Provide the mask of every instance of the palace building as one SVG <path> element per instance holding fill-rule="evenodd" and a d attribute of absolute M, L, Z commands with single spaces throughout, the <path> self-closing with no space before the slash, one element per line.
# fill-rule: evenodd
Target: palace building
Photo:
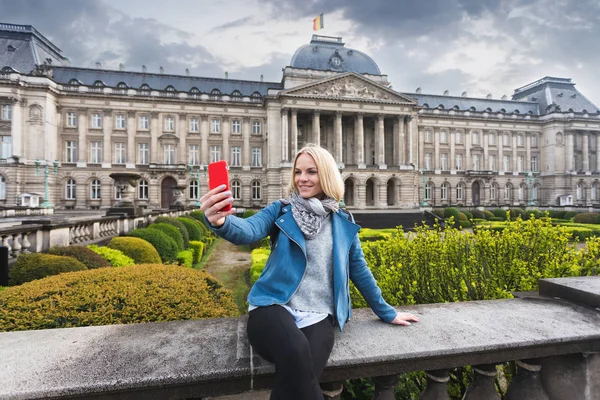
<path fill-rule="evenodd" d="M 317 143 L 329 150 L 338 161 L 346 189 L 345 204 L 352 209 L 395 209 L 428 206 L 498 207 L 503 206 L 600 206 L 600 110 L 576 89 L 570 78 L 546 77 L 515 90 L 511 99 L 475 98 L 466 95 L 456 96 L 395 91 L 374 60 L 363 52 L 346 47 L 341 38 L 313 35 L 311 42 L 297 49 L 279 82 L 247 81 L 148 72 L 142 65 L 138 71 L 73 67 L 59 48 L 31 26 L 0 24 L 0 205 L 12 206 L 26 193 L 43 193 L 48 178 L 49 200 L 58 209 L 110 208 L 119 199 L 110 172 L 135 172 L 141 175 L 136 191 L 137 204 L 146 208 L 166 208 L 173 203 L 174 188 L 183 189 L 189 206 L 206 190 L 206 164 L 223 158 L 229 163 L 232 190 L 237 208 L 259 208 L 285 195 L 295 152 L 307 143 Z"/>

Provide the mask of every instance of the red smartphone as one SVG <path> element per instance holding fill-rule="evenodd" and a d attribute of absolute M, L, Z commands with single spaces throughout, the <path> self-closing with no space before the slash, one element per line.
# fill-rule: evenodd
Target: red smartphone
<path fill-rule="evenodd" d="M 209 191 L 223 184 L 227 185 L 225 191 L 229 191 L 230 187 L 228 173 L 228 166 L 226 161 L 222 160 L 215 162 L 208 164 L 209 186 Z M 232 206 L 230 203 L 223 208 L 219 211 L 227 211 L 231 210 Z"/>

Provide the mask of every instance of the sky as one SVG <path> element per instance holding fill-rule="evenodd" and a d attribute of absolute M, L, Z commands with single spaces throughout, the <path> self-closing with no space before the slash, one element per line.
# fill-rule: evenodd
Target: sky
<path fill-rule="evenodd" d="M 491 92 L 493 98 L 510 97 L 515 89 L 547 76 L 571 78 L 578 89 L 600 107 L 600 80 L 596 72 L 600 64 L 600 1 L 593 0 L 255 0 L 0 0 L 0 22 L 32 25 L 57 45 L 75 66 L 92 67 L 99 61 L 103 68 L 116 69 L 123 62 L 126 70 L 139 71 L 144 64 L 150 72 L 158 72 L 161 65 L 168 74 L 185 74 L 186 68 L 195 76 L 224 77 L 227 72 L 230 79 L 266 80 L 278 82 L 297 48 L 310 42 L 313 33 L 342 37 L 347 46 L 364 52 L 372 57 L 397 91 L 414 92 L 419 86 L 423 93 L 459 95 L 466 91 L 469 97 L 484 97 Z M 325 29 L 312 32 L 312 20 L 323 12 Z"/>

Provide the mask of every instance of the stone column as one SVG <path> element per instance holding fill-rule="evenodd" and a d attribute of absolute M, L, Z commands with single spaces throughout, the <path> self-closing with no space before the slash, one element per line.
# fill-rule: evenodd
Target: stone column
<path fill-rule="evenodd" d="M 282 162 L 286 162 L 289 161 L 288 131 L 288 109 L 281 109 L 281 129 L 282 127 L 281 136 L 281 146 Z"/>
<path fill-rule="evenodd" d="M 209 156 L 208 143 L 209 127 L 208 116 L 200 116 L 200 133 L 201 137 L 200 154 L 200 162 L 203 166 L 208 164 Z"/>
<path fill-rule="evenodd" d="M 483 158 L 480 162 L 480 168 L 481 170 L 485 170 L 489 169 L 489 132 L 483 131 L 481 133 L 481 139 L 483 147 Z"/>
<path fill-rule="evenodd" d="M 425 134 L 423 130 L 422 129 L 418 131 L 419 141 L 418 150 L 419 148 L 419 158 L 417 166 L 417 169 L 425 168 L 425 164 L 424 153 L 425 155 L 424 146 L 424 142 L 425 144 L 424 138 Z"/>
<path fill-rule="evenodd" d="M 600 171 L 600 136 L 597 131 L 596 133 L 595 131 L 595 139 L 596 159 L 595 171 Z"/>
<path fill-rule="evenodd" d="M 387 169 L 385 157 L 385 135 L 384 128 L 385 130 L 384 120 L 385 118 L 383 114 L 378 114 L 377 118 L 376 133 L 376 156 L 378 164 L 379 169 Z"/>
<path fill-rule="evenodd" d="M 78 128 L 79 136 L 78 140 L 79 150 L 79 158 L 78 167 L 81 163 L 82 168 L 86 166 L 86 162 L 89 158 L 89 154 L 87 152 L 87 144 L 88 122 L 88 115 L 86 109 L 79 109 L 77 117 L 78 119 Z"/>
<path fill-rule="evenodd" d="M 432 165 L 434 170 L 440 170 L 440 145 L 439 141 L 440 137 L 440 133 L 439 129 L 435 128 L 433 132 L 434 148 L 434 159 Z"/>
<path fill-rule="evenodd" d="M 513 173 L 518 172 L 517 163 L 518 152 L 517 147 L 517 134 L 513 132 L 512 137 L 512 156 L 511 154 L 512 160 L 512 169 Z"/>
<path fill-rule="evenodd" d="M 242 153 L 242 169 L 245 171 L 249 171 L 251 162 L 250 147 L 250 118 L 244 116 L 243 120 L 242 131 L 243 142 Z"/>
<path fill-rule="evenodd" d="M 450 153 L 448 163 L 450 171 L 451 170 L 456 170 L 456 147 L 455 142 L 456 130 L 449 132 L 450 146 Z M 450 200 L 450 193 L 448 193 L 448 200 Z"/>
<path fill-rule="evenodd" d="M 15 96 L 12 100 L 12 112 L 11 129 L 12 151 L 13 155 L 25 157 L 23 146 L 23 132 L 22 125 L 23 115 L 26 115 L 26 111 L 27 103 L 25 99 L 21 101 Z"/>
<path fill-rule="evenodd" d="M 312 140 L 316 145 L 320 146 L 320 111 L 318 110 L 314 110 L 313 113 L 313 136 Z"/>
<path fill-rule="evenodd" d="M 179 154 L 177 158 L 179 164 L 183 164 L 187 165 L 189 160 L 188 159 L 187 138 L 187 114 L 179 114 L 179 120 L 176 126 L 176 134 L 179 140 L 178 152 Z"/>
<path fill-rule="evenodd" d="M 504 141 L 503 136 L 504 138 L 504 133 L 500 133 L 498 136 L 498 140 L 497 144 L 498 150 L 498 164 L 497 168 L 499 172 L 505 172 L 504 169 L 504 162 L 503 158 L 504 156 L 503 152 L 504 146 Z M 500 194 L 497 195 L 500 196 Z"/>
<path fill-rule="evenodd" d="M 433 371 L 426 371 L 427 379 L 426 388 L 421 394 L 419 398 L 421 400 L 445 400 L 449 399 L 447 392 L 447 385 L 450 379 L 447 371 L 443 370 L 437 370 Z"/>
<path fill-rule="evenodd" d="M 565 139 L 566 161 L 566 166 L 567 172 L 573 171 L 575 169 L 574 164 L 574 131 L 565 132 Z"/>
<path fill-rule="evenodd" d="M 334 154 L 337 164 L 343 164 L 342 155 L 342 114 L 339 110 L 335 112 L 334 127 L 334 147 L 335 149 Z"/>
<path fill-rule="evenodd" d="M 102 124 L 103 132 L 103 159 L 102 168 L 111 168 L 112 158 L 112 153 L 111 148 L 112 144 L 111 135 L 113 129 L 112 120 L 112 110 L 106 109 L 103 112 L 103 126 Z"/>
<path fill-rule="evenodd" d="M 588 131 L 583 133 L 582 148 L 582 158 L 583 156 L 582 169 L 586 172 L 590 170 L 589 157 L 589 135 Z"/>
<path fill-rule="evenodd" d="M 471 156 L 472 138 L 472 134 L 471 130 L 467 130 L 465 133 L 464 138 L 465 151 L 464 170 L 472 170 L 473 168 Z M 465 197 L 466 199 L 466 195 L 465 193 Z"/>
<path fill-rule="evenodd" d="M 230 162 L 230 155 L 229 140 L 231 127 L 230 120 L 226 117 L 223 118 L 222 143 L 222 148 L 221 159 Z"/>
<path fill-rule="evenodd" d="M 377 188 L 373 188 L 378 191 L 378 203 L 380 203 L 376 205 L 380 208 L 387 208 L 387 184 L 383 182 L 379 183 Z"/>
<path fill-rule="evenodd" d="M 473 380 L 471 385 L 465 393 L 463 400 L 500 400 L 500 397 L 496 391 L 495 387 L 496 367 L 494 364 L 489 364 L 485 365 L 476 365 L 472 367 L 473 373 Z"/>
<path fill-rule="evenodd" d="M 413 166 L 415 161 L 414 156 L 414 151 L 413 146 L 414 140 L 413 135 L 416 130 L 417 123 L 416 119 L 411 116 L 407 116 L 407 122 L 409 125 L 409 141 L 408 164 L 413 164 Z"/>
<path fill-rule="evenodd" d="M 297 115 L 297 111 L 296 109 L 292 109 L 291 114 L 291 151 L 290 160 L 292 160 L 295 156 L 298 150 L 298 130 Z"/>
<path fill-rule="evenodd" d="M 541 364 L 540 360 L 528 359 L 530 360 L 517 361 L 517 373 L 513 378 L 509 386 L 505 395 L 505 400 L 520 400 L 524 399 L 537 400 L 550 400 L 543 387 L 540 374 L 541 368 Z"/>
<path fill-rule="evenodd" d="M 355 158 L 357 165 L 359 169 L 366 169 L 364 147 L 364 113 L 357 113 L 355 119 L 355 130 L 354 128 L 355 136 L 355 144 L 356 154 Z"/>
<path fill-rule="evenodd" d="M 394 135 L 396 142 L 396 146 L 395 150 L 397 154 L 396 155 L 396 165 L 405 165 L 405 137 L 404 116 L 399 115 L 395 117 L 394 124 Z"/>
<path fill-rule="evenodd" d="M 528 132 L 526 134 L 526 158 L 525 162 L 526 164 L 524 167 L 525 171 L 531 171 L 531 149 L 532 133 Z M 531 191 L 531 188 L 527 189 Z"/>
<path fill-rule="evenodd" d="M 136 123 L 136 115 L 135 111 L 128 111 L 127 130 L 127 151 L 126 168 L 135 168 L 135 145 Z"/>
<path fill-rule="evenodd" d="M 151 112 L 151 118 L 150 133 L 151 137 L 150 150 L 150 162 L 155 164 L 162 163 L 162 161 L 159 161 L 158 137 L 159 135 L 159 112 Z"/>

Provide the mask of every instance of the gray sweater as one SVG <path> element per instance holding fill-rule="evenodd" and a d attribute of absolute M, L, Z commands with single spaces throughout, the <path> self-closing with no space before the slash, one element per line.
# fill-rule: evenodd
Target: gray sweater
<path fill-rule="evenodd" d="M 320 230 L 313 240 L 306 240 L 307 260 L 306 270 L 298 288 L 290 300 L 287 305 L 291 308 L 296 310 L 316 312 L 334 315 L 333 288 L 333 241 L 331 221 L 331 215 L 328 215 L 323 221 Z"/>

